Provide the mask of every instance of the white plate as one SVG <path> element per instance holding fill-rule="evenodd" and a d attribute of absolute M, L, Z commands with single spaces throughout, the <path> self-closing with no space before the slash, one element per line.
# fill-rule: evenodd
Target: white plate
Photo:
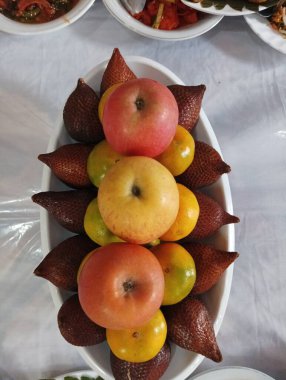
<path fill-rule="evenodd" d="M 219 331 L 226 309 L 229 297 L 232 280 L 233 264 L 225 272 L 220 280 L 205 296 L 205 301 L 214 322 L 215 334 Z M 127 63 L 138 77 L 148 77 L 165 84 L 185 84 L 174 73 L 162 65 L 152 60 L 141 57 L 125 57 Z M 204 357 L 172 345 L 171 363 L 161 380 L 181 380 L 191 374 L 202 361 Z M 40 209 L 42 251 L 45 256 L 54 247 L 70 235 L 66 230 L 58 225 L 45 209 Z M 110 364 L 108 347 L 106 342 L 90 347 L 77 349 L 90 367 L 94 369 L 103 377 L 108 380 L 113 379 Z M 229 214 L 233 213 L 231 194 L 227 175 L 223 175 L 214 185 L 210 187 L 209 192 Z M 196 138 L 209 144 L 221 153 L 219 145 L 214 132 L 206 115 L 202 109 L 196 131 Z M 215 236 L 214 243 L 216 248 L 228 251 L 235 251 L 235 242 L 234 225 L 230 224 L 221 228 Z M 51 139 L 48 148 L 48 153 L 60 146 L 72 142 L 65 130 L 61 115 L 58 127 Z M 64 185 L 53 176 L 49 168 L 45 165 L 43 170 L 42 191 L 55 190 L 64 190 Z M 93 88 L 98 91 L 102 76 L 108 61 L 104 61 L 96 66 L 84 79 Z M 64 300 L 69 294 L 49 284 L 52 296 L 57 309 L 61 306 Z"/>
<path fill-rule="evenodd" d="M 95 378 L 96 379 L 99 375 L 93 371 L 89 370 L 81 370 L 83 371 L 78 371 L 74 372 L 66 373 L 62 375 L 57 376 L 54 380 L 64 380 L 65 377 L 69 376 L 74 377 L 79 379 L 77 380 L 80 380 L 81 375 L 82 376 L 86 376 L 91 378 Z"/>
<path fill-rule="evenodd" d="M 242 11 L 239 11 L 232 8 L 228 5 L 226 5 L 223 9 L 219 10 L 214 7 L 216 6 L 204 7 L 202 6 L 200 2 L 197 3 L 185 0 L 181 0 L 184 4 L 190 7 L 199 11 L 214 15 L 225 16 L 238 16 L 251 14 L 254 12 L 248 9 L 244 8 L 243 7 Z M 258 9 L 262 9 L 265 7 L 261 7 Z"/>
<path fill-rule="evenodd" d="M 273 378 L 261 372 L 254 369 L 243 367 L 223 367 L 213 370 L 206 371 L 191 378 L 190 380 L 274 380 Z"/>
<path fill-rule="evenodd" d="M 251 15 L 245 16 L 245 20 L 254 33 L 266 43 L 273 48 L 281 52 L 282 53 L 286 54 L 286 38 L 283 38 L 283 36 L 272 28 L 268 20 L 255 14 Z"/>
<path fill-rule="evenodd" d="M 35 24 L 28 24 L 19 22 L 8 18 L 2 14 L 0 14 L 0 31 L 12 34 L 23 35 L 34 35 L 46 33 L 56 31 L 61 29 L 73 23 L 83 16 L 87 11 L 93 4 L 95 0 L 80 0 L 69 12 L 62 16 L 54 20 L 45 23 Z"/>
<path fill-rule="evenodd" d="M 201 35 L 205 33 L 211 29 L 219 23 L 223 17 L 222 15 L 218 16 L 205 15 L 203 19 L 200 20 L 196 23 L 189 26 L 185 26 L 175 30 L 170 31 L 155 29 L 145 25 L 131 16 L 120 3 L 120 0 L 102 0 L 108 10 L 114 18 L 126 27 L 131 30 L 143 36 L 155 39 L 164 40 L 174 41 L 179 40 L 184 40 L 194 38 Z"/>

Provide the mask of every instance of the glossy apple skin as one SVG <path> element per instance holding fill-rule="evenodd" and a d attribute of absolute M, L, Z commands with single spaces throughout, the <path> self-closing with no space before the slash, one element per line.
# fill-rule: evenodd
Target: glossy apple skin
<path fill-rule="evenodd" d="M 146 324 L 154 315 L 159 308 L 162 302 L 164 294 L 164 275 L 160 264 L 154 255 L 146 248 L 139 245 L 124 243 L 113 243 L 96 249 L 93 254 L 89 255 L 81 268 L 78 277 L 78 291 L 80 303 L 84 311 L 91 320 L 103 327 L 117 330 L 134 328 Z"/>
<path fill-rule="evenodd" d="M 108 98 L 105 105 L 103 113 L 103 127 L 106 138 L 114 150 L 124 155 L 140 155 L 154 157 L 162 153 L 171 142 L 176 132 L 176 128 L 179 114 L 177 103 L 171 91 L 164 85 L 156 81 L 145 78 L 139 78 L 127 82 L 116 88 Z"/>
<path fill-rule="evenodd" d="M 109 230 L 126 242 L 141 244 L 145 244 L 151 242 L 164 234 L 171 226 L 174 222 L 177 216 L 179 208 L 179 193 L 177 185 L 173 176 L 162 164 L 152 158 L 139 156 L 123 158 L 110 168 L 101 182 L 98 193 L 98 204 L 100 213 L 104 222 Z"/>

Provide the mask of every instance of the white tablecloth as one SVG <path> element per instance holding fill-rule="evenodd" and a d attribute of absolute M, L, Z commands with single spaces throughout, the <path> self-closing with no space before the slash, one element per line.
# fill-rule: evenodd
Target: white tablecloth
<path fill-rule="evenodd" d="M 232 289 L 227 311 L 217 339 L 225 360 L 218 365 L 205 358 L 195 373 L 217 366 L 243 366 L 255 368 L 268 374 L 278 380 L 286 380 L 286 191 L 286 56 L 274 50 L 259 39 L 249 28 L 242 17 L 226 18 L 212 30 L 200 37 L 190 40 L 171 43 L 144 38 L 126 29 L 109 15 L 102 2 L 98 0 L 81 20 L 58 32 L 28 37 L 0 34 L 0 203 L 0 244 L 1 250 L 0 281 L 0 380 L 33 380 L 87 367 L 75 348 L 64 341 L 57 327 L 56 312 L 49 291 L 47 282 L 33 275 L 33 271 L 41 260 L 39 207 L 30 201 L 31 194 L 40 191 L 43 164 L 37 160 L 37 155 L 46 151 L 49 139 L 53 132 L 67 97 L 75 86 L 78 78 L 84 75 L 96 64 L 110 57 L 114 47 L 119 47 L 123 55 L 139 55 L 151 58 L 165 65 L 189 84 L 206 84 L 207 89 L 203 101 L 203 105 L 219 141 L 225 160 L 233 168 L 229 177 L 233 198 L 234 212 L 242 220 L 236 227 L 236 249 L 241 254 L 235 265 Z"/>

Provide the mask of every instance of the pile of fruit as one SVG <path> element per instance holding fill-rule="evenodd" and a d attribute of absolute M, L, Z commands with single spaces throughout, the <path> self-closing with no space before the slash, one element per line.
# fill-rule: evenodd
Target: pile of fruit
<path fill-rule="evenodd" d="M 49 252 L 34 272 L 60 288 L 74 293 L 63 304 L 58 313 L 58 323 L 61 334 L 70 343 L 77 346 L 91 346 L 107 340 L 112 371 L 116 379 L 159 379 L 168 367 L 171 356 L 171 342 L 183 348 L 203 355 L 217 362 L 223 359 L 216 341 L 211 318 L 200 296 L 215 285 L 225 270 L 239 255 L 235 252 L 220 251 L 201 240 L 212 235 L 224 224 L 239 222 L 238 218 L 227 213 L 218 203 L 197 189 L 215 183 L 223 173 L 229 172 L 230 168 L 213 148 L 205 143 L 193 140 L 191 132 L 198 122 L 205 86 L 164 85 L 148 78 L 137 78 L 128 66 L 118 49 L 114 49 L 103 75 L 99 95 L 81 79 L 65 104 L 63 115 L 66 131 L 75 142 L 61 146 L 53 152 L 39 155 L 39 159 L 50 167 L 54 176 L 73 189 L 41 192 L 32 197 L 33 201 L 45 208 L 58 223 L 74 235 L 61 242 Z"/>

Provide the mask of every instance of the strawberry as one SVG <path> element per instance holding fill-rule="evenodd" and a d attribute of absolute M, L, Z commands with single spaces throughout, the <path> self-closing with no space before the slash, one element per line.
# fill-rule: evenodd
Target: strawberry
<path fill-rule="evenodd" d="M 186 297 L 183 301 L 171 306 L 165 307 L 163 311 L 167 322 L 168 336 L 171 341 L 181 347 L 190 351 L 193 351 L 206 357 L 216 362 L 220 362 L 222 360 L 222 356 L 216 340 L 211 318 L 208 311 L 203 302 L 198 299 L 190 297 Z"/>
<path fill-rule="evenodd" d="M 169 364 L 171 356 L 170 346 L 166 341 L 164 345 L 156 356 L 150 360 L 146 361 L 147 362 L 136 363 L 125 361 L 118 358 L 111 352 L 110 357 L 112 372 L 114 376 L 115 380 L 127 380 L 131 379 L 142 380 L 158 380 L 163 374 L 166 370 Z"/>
<path fill-rule="evenodd" d="M 90 153 L 94 146 L 88 144 L 77 143 L 73 144 L 67 144 L 60 147 L 51 153 L 41 154 L 37 158 L 51 168 L 51 170 L 56 177 L 69 186 L 75 188 L 86 188 L 92 186 L 92 184 L 89 178 L 87 171 L 87 160 Z"/>
<path fill-rule="evenodd" d="M 99 98 L 93 89 L 88 85 L 87 85 L 83 79 L 79 79 L 76 89 L 69 96 L 64 107 L 63 114 L 64 125 L 68 133 L 74 140 L 87 143 L 97 143 L 104 139 L 103 129 L 98 116 L 98 112 Z"/>
<path fill-rule="evenodd" d="M 77 273 L 81 263 L 85 256 L 94 249 L 99 246 L 84 235 L 75 235 L 65 240 L 52 249 L 45 257 L 34 272 L 35 275 L 44 278 L 60 288 L 70 291 L 77 291 Z"/>
<path fill-rule="evenodd" d="M 103 74 L 103 75 L 100 87 L 101 96 L 108 88 L 117 83 L 125 82 L 129 80 L 136 79 L 136 77 L 132 70 L 128 66 L 126 62 L 122 56 L 118 48 L 115 48 L 111 57 Z"/>
<path fill-rule="evenodd" d="M 231 168 L 221 158 L 220 154 L 213 148 L 209 145 L 203 142 L 195 141 L 195 152 L 193 161 L 189 167 L 180 175 L 176 177 L 176 181 L 182 184 L 191 189 L 195 189 L 210 185 L 217 181 L 222 174 L 230 172 Z"/>
<path fill-rule="evenodd" d="M 95 188 L 91 190 L 82 189 L 78 190 L 58 191 L 59 192 L 53 191 L 41 192 L 33 195 L 31 200 L 43 207 L 56 219 L 58 223 L 68 230 L 78 234 L 84 234 L 84 218 L 87 206 L 98 194 Z"/>
<path fill-rule="evenodd" d="M 188 236 L 183 239 L 183 241 L 197 240 L 202 239 L 208 237 L 212 235 L 221 227 L 226 224 L 235 223 L 239 223 L 239 218 L 228 213 L 214 200 L 210 197 L 198 191 L 193 191 L 196 197 L 199 204 L 200 211 L 198 220 L 196 225 L 192 232 Z"/>
<path fill-rule="evenodd" d="M 77 295 L 76 293 L 64 302 L 59 310 L 58 315 L 58 323 L 59 329 L 62 335 L 66 341 L 73 345 L 78 346 L 91 346 L 103 342 L 106 338 L 106 334 L 105 329 L 91 321 L 86 315 L 82 309 Z"/>
<path fill-rule="evenodd" d="M 192 86 L 176 85 L 169 85 L 168 87 L 173 94 L 177 102 L 179 111 L 179 124 L 185 128 L 190 132 L 194 128 L 198 121 L 200 113 L 203 96 L 206 89 L 205 85 Z"/>
<path fill-rule="evenodd" d="M 227 268 L 231 264 L 236 260 L 239 255 L 237 252 L 229 252 L 221 250 L 216 249 L 208 245 L 203 244 L 194 242 L 181 244 L 190 253 L 193 258 L 195 263 L 196 273 L 196 281 L 193 288 L 191 292 L 192 295 L 203 293 L 207 291 L 218 282 L 223 273 Z"/>

